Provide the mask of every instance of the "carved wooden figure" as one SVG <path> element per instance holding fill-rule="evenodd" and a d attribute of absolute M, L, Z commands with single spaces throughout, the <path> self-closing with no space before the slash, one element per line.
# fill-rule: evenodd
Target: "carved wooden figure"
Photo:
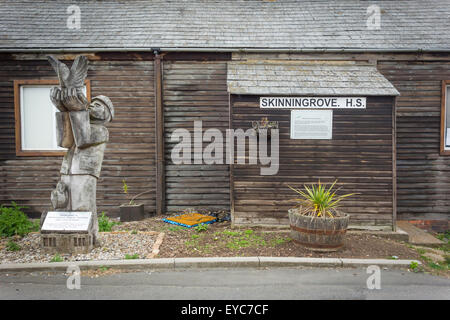
<path fill-rule="evenodd" d="M 51 202 L 55 211 L 91 211 L 94 217 L 93 231 L 96 240 L 98 236 L 98 225 L 96 203 L 96 185 L 100 174 L 106 143 L 109 139 L 108 129 L 103 125 L 114 118 L 114 108 L 109 98 L 103 95 L 95 96 L 89 104 L 82 90 L 87 73 L 88 59 L 83 56 L 77 56 L 70 70 L 63 63 L 52 57 L 48 58 L 57 73 L 60 81 L 60 87 L 53 88 L 50 93 L 52 103 L 61 111 L 56 113 L 57 136 L 58 146 L 69 149 L 63 159 L 60 172 L 61 178 L 56 187 L 51 194 Z"/>

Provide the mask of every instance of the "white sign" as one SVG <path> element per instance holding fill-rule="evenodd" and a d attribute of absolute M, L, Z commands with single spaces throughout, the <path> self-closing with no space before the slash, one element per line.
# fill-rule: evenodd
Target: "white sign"
<path fill-rule="evenodd" d="M 332 139 L 333 110 L 291 110 L 291 122 L 290 139 Z"/>
<path fill-rule="evenodd" d="M 297 108 L 306 109 L 366 109 L 366 97 L 260 97 L 260 108 L 273 109 L 293 109 Z"/>
<path fill-rule="evenodd" d="M 92 212 L 64 212 L 48 212 L 45 218 L 45 220 L 41 229 L 43 231 L 88 231 L 89 225 L 91 220 Z"/>

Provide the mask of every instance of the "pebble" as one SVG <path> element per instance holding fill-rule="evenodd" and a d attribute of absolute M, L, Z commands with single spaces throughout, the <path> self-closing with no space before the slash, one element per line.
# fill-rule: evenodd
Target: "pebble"
<path fill-rule="evenodd" d="M 100 246 L 95 248 L 89 254 L 60 254 L 64 261 L 78 261 L 101 260 L 113 260 L 124 259 L 126 254 L 133 255 L 138 254 L 140 258 L 145 258 L 152 253 L 152 248 L 157 236 L 143 233 L 132 234 L 130 233 L 106 233 L 99 233 Z M 9 251 L 5 248 L 0 249 L 0 264 L 17 263 L 48 262 L 53 258 L 54 254 L 44 253 L 40 246 L 40 235 L 37 233 L 31 233 L 23 238 L 15 241 L 22 249 L 19 251 Z"/>

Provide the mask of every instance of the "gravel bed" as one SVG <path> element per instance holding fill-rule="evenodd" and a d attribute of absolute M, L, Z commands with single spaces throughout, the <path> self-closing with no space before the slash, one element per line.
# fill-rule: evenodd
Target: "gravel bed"
<path fill-rule="evenodd" d="M 124 259 L 126 254 L 132 255 L 137 254 L 141 258 L 146 258 L 152 251 L 152 247 L 156 240 L 157 234 L 138 233 L 134 234 L 130 232 L 124 233 L 111 233 L 103 232 L 99 234 L 100 246 L 95 248 L 89 254 L 75 254 L 77 255 L 63 254 L 59 255 L 66 261 L 110 260 Z M 0 239 L 0 264 L 15 263 L 50 262 L 55 254 L 48 254 L 43 252 L 40 246 L 40 235 L 37 233 L 32 233 L 22 238 L 17 238 L 13 240 L 21 247 L 21 251 L 7 251 L 6 244 L 11 239 Z"/>

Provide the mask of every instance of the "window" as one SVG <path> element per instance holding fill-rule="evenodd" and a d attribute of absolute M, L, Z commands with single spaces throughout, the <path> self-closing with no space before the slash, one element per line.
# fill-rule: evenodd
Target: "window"
<path fill-rule="evenodd" d="M 15 113 L 16 151 L 16 155 L 21 156 L 57 156 L 64 155 L 65 149 L 57 146 L 56 137 L 56 129 L 55 112 L 59 112 L 50 101 L 50 92 L 51 88 L 59 84 L 57 80 L 14 80 Z M 88 100 L 90 99 L 89 83 L 87 79 L 85 89 Z"/>
<path fill-rule="evenodd" d="M 441 146 L 440 150 L 442 155 L 450 155 L 450 80 L 444 80 L 442 83 L 442 90 L 441 113 L 441 141 L 440 146 Z"/>

